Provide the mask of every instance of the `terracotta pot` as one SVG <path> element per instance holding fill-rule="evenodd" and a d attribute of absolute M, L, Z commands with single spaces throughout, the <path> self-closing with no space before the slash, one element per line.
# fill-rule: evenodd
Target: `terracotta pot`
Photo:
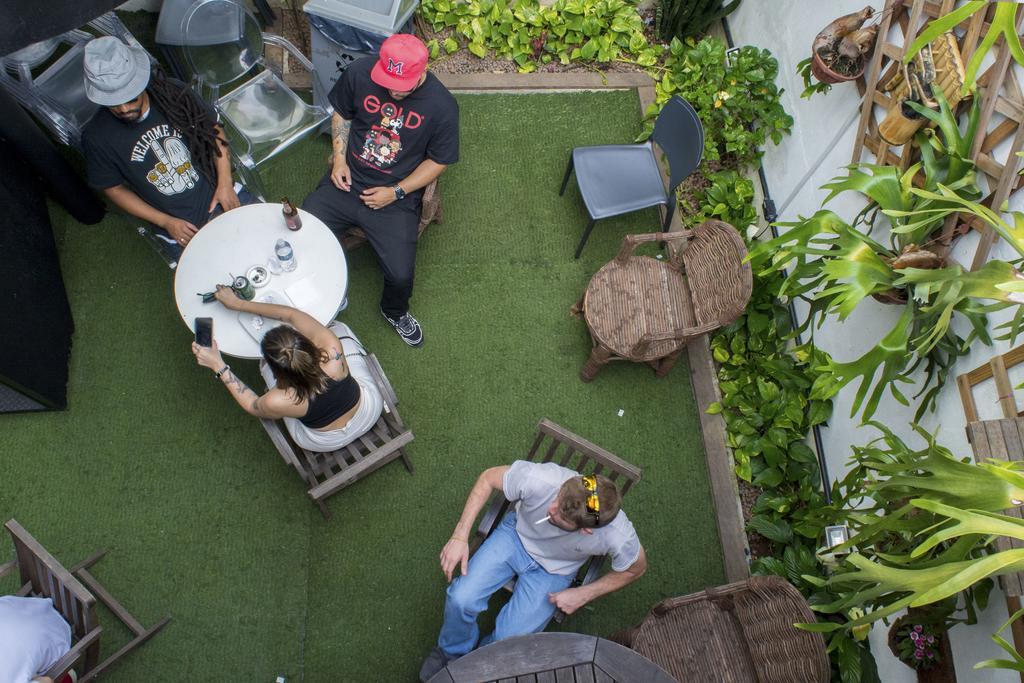
<path fill-rule="evenodd" d="M 917 678 L 919 683 L 957 683 L 955 667 L 949 642 L 948 631 L 943 631 L 940 640 L 940 662 L 928 670 L 916 670 Z M 888 636 L 888 645 L 894 656 L 899 660 L 899 652 L 897 632 L 905 623 L 922 621 L 925 614 L 921 614 L 917 610 L 911 609 L 908 614 L 896 620 L 890 628 Z M 908 668 L 914 668 L 904 662 Z"/>
<path fill-rule="evenodd" d="M 854 75 L 847 75 L 836 72 L 829 68 L 816 52 L 812 50 L 812 57 L 811 70 L 816 79 L 823 83 L 832 84 L 854 80 L 859 77 L 864 73 L 866 67 L 867 59 L 862 59 L 860 68 Z"/>

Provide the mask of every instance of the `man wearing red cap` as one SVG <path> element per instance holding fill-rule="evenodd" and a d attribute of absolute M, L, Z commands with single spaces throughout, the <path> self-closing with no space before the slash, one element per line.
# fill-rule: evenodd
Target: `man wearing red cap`
<path fill-rule="evenodd" d="M 420 324 L 409 312 L 409 300 L 412 294 L 422 190 L 458 159 L 458 106 L 451 94 L 432 73 L 427 72 L 428 50 L 421 40 L 408 34 L 395 34 L 383 42 L 378 57 L 366 57 L 349 64 L 328 96 L 334 110 L 332 122 L 333 166 L 303 203 L 303 208 L 324 221 L 336 234 L 357 226 L 365 232 L 384 274 L 384 287 L 380 303 L 381 312 L 407 344 L 418 347 L 424 341 Z"/>

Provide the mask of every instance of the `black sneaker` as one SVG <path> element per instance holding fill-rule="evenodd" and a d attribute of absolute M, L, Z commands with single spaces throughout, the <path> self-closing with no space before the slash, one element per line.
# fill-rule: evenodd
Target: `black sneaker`
<path fill-rule="evenodd" d="M 382 311 L 382 314 L 406 343 L 411 346 L 417 347 L 423 344 L 423 334 L 422 329 L 419 323 L 411 314 L 407 312 L 397 319 L 392 318 L 387 314 Z"/>
<path fill-rule="evenodd" d="M 427 683 L 436 674 L 444 668 L 449 660 L 438 646 L 434 646 L 422 664 L 419 676 L 422 683 Z"/>

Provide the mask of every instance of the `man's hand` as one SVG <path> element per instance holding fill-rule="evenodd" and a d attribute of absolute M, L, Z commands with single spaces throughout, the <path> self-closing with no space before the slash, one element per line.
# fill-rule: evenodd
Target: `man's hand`
<path fill-rule="evenodd" d="M 370 208 L 376 210 L 384 207 L 396 201 L 395 192 L 392 185 L 379 187 L 368 188 L 361 193 L 361 200 Z"/>
<path fill-rule="evenodd" d="M 160 226 L 169 233 L 181 246 L 185 246 L 198 231 L 195 225 L 182 219 L 170 217 Z"/>
<path fill-rule="evenodd" d="M 207 213 L 212 213 L 219 203 L 224 213 L 240 206 L 240 201 L 234 189 L 233 183 L 222 186 L 218 185 L 216 189 Z"/>
<path fill-rule="evenodd" d="M 351 174 L 350 169 L 343 155 L 334 155 L 332 164 L 331 179 L 334 185 L 339 189 L 348 192 L 351 188 Z"/>
<path fill-rule="evenodd" d="M 463 576 L 467 575 L 468 569 L 469 548 L 466 540 L 458 539 L 453 537 L 445 545 L 440 555 L 441 567 L 446 576 L 447 581 L 450 583 L 453 577 L 453 573 L 456 566 L 460 566 L 460 571 Z"/>
<path fill-rule="evenodd" d="M 556 593 L 549 593 L 549 601 L 566 614 L 571 615 L 586 604 L 588 600 L 582 587 L 572 587 Z"/>

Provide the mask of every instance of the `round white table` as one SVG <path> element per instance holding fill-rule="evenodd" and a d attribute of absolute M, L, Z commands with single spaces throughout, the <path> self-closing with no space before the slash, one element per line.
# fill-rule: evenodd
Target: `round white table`
<path fill-rule="evenodd" d="M 325 324 L 335 317 L 345 297 L 347 286 L 347 263 L 339 241 L 326 225 L 314 216 L 300 209 L 303 228 L 293 232 L 286 229 L 280 203 L 260 203 L 236 208 L 211 220 L 189 242 L 179 260 L 174 279 L 174 295 L 179 312 L 187 327 L 192 331 L 195 317 L 211 317 L 214 321 L 214 337 L 222 353 L 241 358 L 256 358 L 260 356 L 259 343 L 243 326 L 236 311 L 229 310 L 216 301 L 204 305 L 198 293 L 214 291 L 216 284 L 230 285 L 230 274 L 243 276 L 252 265 L 265 265 L 273 257 L 276 240 L 284 237 L 292 246 L 297 264 L 296 270 L 271 276 L 267 284 L 255 290 L 257 301 L 268 292 L 283 293 L 287 298 L 283 303 L 290 303 Z"/>

